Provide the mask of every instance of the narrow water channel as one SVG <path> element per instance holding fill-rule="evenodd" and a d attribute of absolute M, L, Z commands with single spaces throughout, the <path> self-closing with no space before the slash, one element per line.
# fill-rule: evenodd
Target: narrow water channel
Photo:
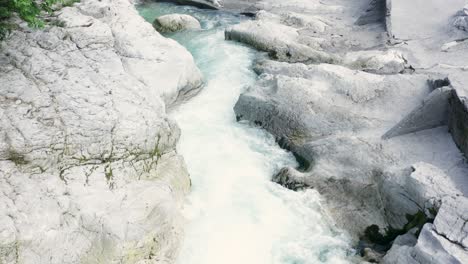
<path fill-rule="evenodd" d="M 200 10 L 196 8 L 149 2 L 138 6 L 141 15 L 151 23 L 159 14 L 184 13 L 192 15 L 202 22 L 203 31 L 189 31 L 168 35 L 186 47 L 193 55 L 205 78 L 206 85 L 201 93 L 172 112 L 172 116 L 183 130 L 178 150 L 185 158 L 193 185 L 184 210 L 187 221 L 186 233 L 178 261 L 179 264 L 297 264 L 324 263 L 350 263 L 354 257 L 348 237 L 332 227 L 330 218 L 324 213 L 318 193 L 312 190 L 297 192 L 290 191 L 270 181 L 271 176 L 283 166 L 295 166 L 296 162 L 291 154 L 279 148 L 272 136 L 248 124 L 236 122 L 233 107 L 242 91 L 254 82 L 256 77 L 251 68 L 256 52 L 240 44 L 224 40 L 224 30 L 228 25 L 239 23 L 244 17 L 218 11 Z"/>

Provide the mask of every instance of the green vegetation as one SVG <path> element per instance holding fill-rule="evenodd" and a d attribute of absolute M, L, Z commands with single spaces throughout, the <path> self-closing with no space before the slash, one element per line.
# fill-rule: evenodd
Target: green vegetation
<path fill-rule="evenodd" d="M 80 0 L 0 0 L 0 40 L 3 40 L 7 36 L 9 32 L 17 27 L 17 22 L 12 22 L 12 17 L 18 17 L 22 20 L 28 23 L 29 26 L 33 28 L 42 28 L 45 24 L 44 17 L 46 14 L 50 14 L 54 11 L 65 6 L 69 6 Z"/>

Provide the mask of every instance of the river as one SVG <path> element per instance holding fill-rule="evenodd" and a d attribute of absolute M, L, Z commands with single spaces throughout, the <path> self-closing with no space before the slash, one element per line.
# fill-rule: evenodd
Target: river
<path fill-rule="evenodd" d="M 138 9 L 142 16 L 151 23 L 157 16 L 173 13 L 185 13 L 196 17 L 202 24 L 203 30 L 181 32 L 167 35 L 185 46 L 193 55 L 205 78 L 206 85 L 200 94 L 171 112 L 171 116 L 178 122 L 182 132 L 178 150 L 185 158 L 192 182 L 192 189 L 183 211 L 187 221 L 185 237 L 178 260 L 179 264 L 298 264 L 325 263 L 351 263 L 355 256 L 349 236 L 333 227 L 333 222 L 322 205 L 320 195 L 314 190 L 295 192 L 284 188 L 270 181 L 272 175 L 282 167 L 297 165 L 293 155 L 279 147 L 272 136 L 260 129 L 245 123 L 236 122 L 233 108 L 241 92 L 256 81 L 256 76 L 252 69 L 253 60 L 259 53 L 238 43 L 224 40 L 224 28 L 248 18 L 230 13 L 162 3 L 149 2 L 138 5 Z"/>

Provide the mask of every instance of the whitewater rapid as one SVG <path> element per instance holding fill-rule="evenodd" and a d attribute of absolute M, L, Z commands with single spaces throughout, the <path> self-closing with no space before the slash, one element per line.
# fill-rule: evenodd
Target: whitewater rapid
<path fill-rule="evenodd" d="M 278 147 L 273 137 L 260 129 L 245 123 L 237 123 L 233 108 L 241 92 L 254 83 L 256 78 L 251 66 L 256 55 L 254 51 L 237 43 L 224 41 L 224 28 L 245 18 L 231 14 L 161 3 L 146 3 L 138 6 L 140 13 L 150 22 L 159 15 L 173 13 L 185 13 L 196 17 L 202 22 L 203 30 L 173 34 L 169 36 L 177 40 L 192 53 L 205 78 L 206 85 L 199 95 L 176 109 L 171 114 L 180 126 L 182 135 L 177 151 L 185 157 L 192 182 L 192 191 L 188 198 L 184 211 L 187 221 L 186 233 L 178 261 L 179 264 L 268 264 L 351 263 L 354 255 L 349 238 L 341 232 L 333 228 L 332 221 L 326 214 L 320 200 L 320 195 L 313 190 L 294 192 L 286 189 L 270 181 L 272 175 L 284 166 L 297 166 L 294 156 Z"/>

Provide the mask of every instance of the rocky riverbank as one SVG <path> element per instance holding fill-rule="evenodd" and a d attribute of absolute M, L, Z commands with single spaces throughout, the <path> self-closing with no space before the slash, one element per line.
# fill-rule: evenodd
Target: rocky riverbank
<path fill-rule="evenodd" d="M 173 263 L 183 231 L 179 209 L 191 184 L 183 160 L 175 150 L 180 134 L 178 127 L 166 114 L 166 109 L 196 93 L 202 85 L 202 77 L 189 52 L 174 41 L 161 36 L 138 14 L 130 0 L 83 0 L 79 3 L 65 8 L 48 18 L 50 25 L 43 30 L 31 30 L 24 24 L 0 46 L 0 263 Z"/>
<path fill-rule="evenodd" d="M 239 120 L 248 120 L 272 133 L 281 145 L 294 153 L 301 166 L 284 168 L 272 177 L 275 182 L 294 190 L 313 188 L 320 192 L 338 226 L 350 233 L 364 259 L 370 262 L 397 263 L 468 263 L 468 168 L 465 157 L 468 153 L 467 56 L 467 9 L 465 0 L 413 0 L 321 0 L 173 0 L 178 3 L 213 9 L 225 9 L 255 17 L 225 30 L 226 39 L 241 42 L 263 51 L 254 67 L 259 80 L 241 96 L 234 109 Z M 183 159 L 174 149 L 181 134 L 176 124 L 167 117 L 167 109 L 192 96 L 202 87 L 202 77 L 190 54 L 174 41 L 164 38 L 138 15 L 131 0 L 84 0 L 49 17 L 50 25 L 44 30 L 32 30 L 22 24 L 0 48 L 0 263 L 174 263 L 182 232 L 179 208 L 191 184 Z"/>
<path fill-rule="evenodd" d="M 255 66 L 259 78 L 256 84 L 240 97 L 235 108 L 238 119 L 251 121 L 272 133 L 282 146 L 293 151 L 301 164 L 301 168 L 285 168 L 272 179 L 290 189 L 316 188 L 326 199 L 329 207 L 339 226 L 348 231 L 359 241 L 361 252 L 368 261 L 381 261 L 385 263 L 463 263 L 468 261 L 467 226 L 468 198 L 468 167 L 466 161 L 467 123 L 466 82 L 467 59 L 466 38 L 466 8 L 463 1 L 394 1 L 301 1 L 264 0 L 260 1 L 243 1 L 243 10 L 255 10 L 255 18 L 226 29 L 226 39 L 242 42 L 267 53 L 267 58 L 260 58 Z M 222 7 L 235 11 L 231 6 L 231 1 L 220 2 Z"/>

